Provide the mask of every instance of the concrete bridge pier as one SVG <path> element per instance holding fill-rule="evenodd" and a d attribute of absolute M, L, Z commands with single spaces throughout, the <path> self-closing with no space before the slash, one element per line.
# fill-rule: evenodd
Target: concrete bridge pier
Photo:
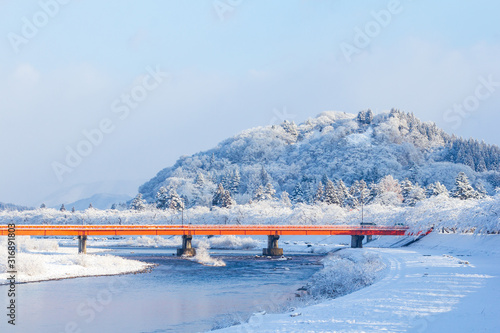
<path fill-rule="evenodd" d="M 177 256 L 184 256 L 191 257 L 196 255 L 196 251 L 192 246 L 192 235 L 183 235 L 182 238 L 182 247 L 181 249 L 177 249 Z"/>
<path fill-rule="evenodd" d="M 268 247 L 263 249 L 263 255 L 266 256 L 282 256 L 283 254 L 283 249 L 278 247 L 278 241 L 280 237 L 279 235 L 268 235 Z"/>
<path fill-rule="evenodd" d="M 87 236 L 85 235 L 81 235 L 79 236 L 78 237 L 78 251 L 79 255 L 81 253 L 86 254 L 86 248 Z"/>
<path fill-rule="evenodd" d="M 351 235 L 351 248 L 362 248 L 362 240 L 363 240 L 365 236 L 361 235 Z"/>

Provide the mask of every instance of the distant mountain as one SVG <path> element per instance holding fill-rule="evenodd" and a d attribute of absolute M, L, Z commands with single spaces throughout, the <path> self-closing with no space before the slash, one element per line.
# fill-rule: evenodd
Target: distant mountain
<path fill-rule="evenodd" d="M 106 194 L 100 193 L 92 196 L 88 198 L 82 199 L 72 203 L 65 204 L 66 209 L 70 211 L 73 207 L 77 210 L 84 210 L 88 208 L 91 203 L 94 208 L 103 210 L 110 209 L 113 204 L 125 203 L 126 202 L 133 198 L 128 195 L 118 194 L 120 195 L 110 194 Z"/>
<path fill-rule="evenodd" d="M 379 182 L 384 176 L 390 175 L 401 181 L 407 178 L 423 187 L 438 181 L 451 190 L 454 186 L 456 175 L 464 171 L 473 186 L 480 188 L 491 194 L 500 186 L 500 147 L 471 139 L 466 140 L 447 134 L 433 123 L 422 122 L 412 114 L 393 109 L 389 112 L 375 115 L 369 110 L 353 114 L 341 112 L 325 112 L 298 125 L 286 121 L 281 124 L 250 129 L 224 141 L 211 150 L 180 158 L 173 166 L 163 169 L 153 178 L 140 187 L 139 191 L 148 202 L 153 202 L 160 187 L 173 188 L 184 198 L 188 206 L 200 205 L 209 206 L 217 186 L 220 182 L 238 203 L 246 203 L 254 197 L 260 186 L 272 185 L 278 194 L 284 191 L 302 195 L 305 202 L 312 202 L 318 184 L 328 179 L 341 180 L 348 186 L 363 179 L 367 184 Z"/>
<path fill-rule="evenodd" d="M 85 184 L 79 184 L 69 187 L 61 189 L 44 198 L 42 202 L 46 204 L 47 207 L 59 208 L 64 203 L 66 207 L 71 208 L 72 203 L 75 203 L 80 200 L 86 200 L 97 194 L 108 193 L 117 196 L 128 196 L 132 195 L 137 191 L 137 187 L 140 182 L 138 181 L 100 181 L 102 182 L 97 182 Z"/>
<path fill-rule="evenodd" d="M 33 208 L 22 206 L 20 206 L 8 203 L 4 203 L 0 202 L 0 210 L 14 210 L 21 211 L 33 209 Z"/>

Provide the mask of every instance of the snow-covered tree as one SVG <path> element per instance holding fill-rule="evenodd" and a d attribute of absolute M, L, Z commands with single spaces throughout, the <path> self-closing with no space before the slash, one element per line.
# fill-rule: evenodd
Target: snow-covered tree
<path fill-rule="evenodd" d="M 259 201 L 270 200 L 274 199 L 276 191 L 274 189 L 271 183 L 267 183 L 265 187 L 262 186 L 262 185 L 258 187 L 254 195 L 253 200 L 255 201 Z"/>
<path fill-rule="evenodd" d="M 61 213 L 62 212 L 66 211 L 65 205 L 63 203 L 60 208 Z"/>
<path fill-rule="evenodd" d="M 43 202 L 40 207 L 42 209 L 46 208 L 46 206 Z"/>
<path fill-rule="evenodd" d="M 71 211 L 73 212 L 71 213 L 75 213 L 75 207 L 72 207 Z"/>
<path fill-rule="evenodd" d="M 168 193 L 168 199 L 167 204 L 168 202 L 168 208 L 174 211 L 180 211 L 184 209 L 184 201 L 178 194 L 174 188 L 171 188 Z"/>
<path fill-rule="evenodd" d="M 292 206 L 291 201 L 289 197 L 289 195 L 287 191 L 283 191 L 281 194 L 281 202 L 284 206 L 288 207 Z"/>
<path fill-rule="evenodd" d="M 220 182 L 215 193 L 212 200 L 212 204 L 213 206 L 217 206 L 223 208 L 229 208 L 233 203 L 233 201 L 230 195 L 229 191 L 228 191 L 224 189 L 222 184 Z"/>
<path fill-rule="evenodd" d="M 264 188 L 261 184 L 256 190 L 253 197 L 253 201 L 261 201 L 265 200 L 264 189 Z"/>
<path fill-rule="evenodd" d="M 348 206 L 353 207 L 353 208 L 358 206 L 359 205 L 363 205 L 367 204 L 370 195 L 370 191 L 365 181 L 361 180 L 362 181 L 355 181 L 352 185 L 349 190 L 349 195 L 346 199 L 347 203 Z"/>
<path fill-rule="evenodd" d="M 369 108 L 368 110 L 359 112 L 357 117 L 357 121 L 362 124 L 370 124 L 373 120 L 373 113 Z"/>
<path fill-rule="evenodd" d="M 400 205 L 403 200 L 401 193 L 401 188 L 398 181 L 393 178 L 392 175 L 388 175 L 381 179 L 381 180 L 377 185 L 377 194 L 373 201 L 373 203 L 384 205 L 393 205 L 395 206 Z"/>
<path fill-rule="evenodd" d="M 426 199 L 425 191 L 417 182 L 412 188 L 411 192 L 410 192 L 405 200 L 405 203 L 409 206 L 414 207 L 417 203 L 418 202 Z"/>
<path fill-rule="evenodd" d="M 205 178 L 201 172 L 198 172 L 194 181 L 194 186 L 199 189 L 203 188 L 205 184 L 206 181 Z"/>
<path fill-rule="evenodd" d="M 264 194 L 266 195 L 266 200 L 273 200 L 275 197 L 276 192 L 272 184 L 271 183 L 267 183 L 264 190 Z"/>
<path fill-rule="evenodd" d="M 130 209 L 138 211 L 145 210 L 146 206 L 146 202 L 143 198 L 142 200 L 142 195 L 140 192 L 132 201 L 130 205 Z"/>
<path fill-rule="evenodd" d="M 476 190 L 478 194 L 478 198 L 480 198 L 481 199 L 486 197 L 487 196 L 487 192 L 482 182 L 483 181 L 478 181 L 475 186 Z"/>
<path fill-rule="evenodd" d="M 325 203 L 330 204 L 340 205 L 341 203 L 338 197 L 337 196 L 337 191 L 332 181 L 328 179 L 325 186 L 324 201 Z"/>
<path fill-rule="evenodd" d="M 350 197 L 349 196 L 349 191 L 341 178 L 337 183 L 336 186 L 336 195 L 338 199 L 341 206 L 344 206 L 345 204 L 346 198 Z"/>
<path fill-rule="evenodd" d="M 426 196 L 429 198 L 434 196 L 443 195 L 447 196 L 450 194 L 449 193 L 446 187 L 438 181 L 438 182 L 433 183 L 428 185 L 426 188 Z"/>
<path fill-rule="evenodd" d="M 162 186 L 159 190 L 156 195 L 156 207 L 157 209 L 166 210 L 168 207 L 169 209 L 169 196 L 168 192 L 166 188 Z"/>
<path fill-rule="evenodd" d="M 321 180 L 318 184 L 318 185 L 315 196 L 314 197 L 314 203 L 319 203 L 324 201 L 324 188 L 322 183 Z"/>
<path fill-rule="evenodd" d="M 404 204 L 408 204 L 408 199 L 410 195 L 411 192 L 413 191 L 414 187 L 413 183 L 407 178 L 401 183 L 401 193 L 403 197 L 403 202 Z"/>
<path fill-rule="evenodd" d="M 281 125 L 281 126 L 285 131 L 291 135 L 296 138 L 298 136 L 298 132 L 296 124 L 292 121 L 292 122 L 287 121 L 289 120 L 284 120 L 284 121 Z"/>
<path fill-rule="evenodd" d="M 460 172 L 456 178 L 455 183 L 455 187 L 453 193 L 453 197 L 463 200 L 478 198 L 478 194 L 470 184 L 468 178 L 464 172 Z"/>
<path fill-rule="evenodd" d="M 304 201 L 304 196 L 300 183 L 297 183 L 293 190 L 291 195 L 291 199 L 293 203 L 303 203 Z"/>
<path fill-rule="evenodd" d="M 263 166 L 262 165 L 260 173 L 260 177 L 261 185 L 265 186 L 265 185 L 271 181 L 271 178 Z"/>

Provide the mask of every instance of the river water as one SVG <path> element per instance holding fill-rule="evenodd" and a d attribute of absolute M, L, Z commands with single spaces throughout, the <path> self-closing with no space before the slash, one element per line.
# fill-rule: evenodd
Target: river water
<path fill-rule="evenodd" d="M 317 263 L 321 257 L 311 255 L 287 254 L 293 260 L 274 260 L 255 258 L 257 251 L 211 251 L 212 256 L 223 259 L 227 266 L 211 267 L 173 256 L 173 249 L 127 248 L 116 249 L 113 254 L 158 264 L 150 273 L 70 279 L 18 285 L 17 310 L 17 324 L 15 330 L 5 330 L 6 319 L 0 323 L 0 332 L 69 332 L 73 333 L 96 332 L 142 332 L 146 333 L 173 332 L 200 332 L 246 320 L 253 313 L 259 311 L 280 311 L 287 303 L 287 299 L 293 298 L 297 289 L 305 284 L 308 278 L 322 267 Z M 0 285 L 0 293 L 6 295 L 8 287 Z"/>

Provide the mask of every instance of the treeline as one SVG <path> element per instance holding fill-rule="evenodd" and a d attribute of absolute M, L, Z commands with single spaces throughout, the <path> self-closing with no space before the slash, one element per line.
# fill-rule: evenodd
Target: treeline
<path fill-rule="evenodd" d="M 358 208 L 362 205 L 376 204 L 400 206 L 401 205 L 414 207 L 419 201 L 439 195 L 449 196 L 463 200 L 484 198 L 488 195 L 480 182 L 473 188 L 464 172 L 460 172 L 455 179 L 455 187 L 450 192 L 441 182 L 436 182 L 424 187 L 407 179 L 400 182 L 389 175 L 384 177 L 377 183 L 367 184 L 364 180 L 356 181 L 348 188 L 342 180 L 332 181 L 325 175 L 320 181 L 315 184 L 315 189 L 311 192 L 311 184 L 306 177 L 295 188 L 291 194 L 284 190 L 278 197 L 271 182 L 267 182 L 265 186 L 259 186 L 255 191 L 250 203 L 265 201 L 281 201 L 284 205 L 289 206 L 300 204 L 321 204 L 336 205 L 350 209 Z M 142 198 L 142 194 L 138 194 L 132 201 L 129 208 L 133 210 L 144 210 L 149 207 L 164 210 L 168 209 L 181 212 L 186 206 L 196 206 L 196 202 L 189 203 L 186 197 L 180 196 L 173 187 L 167 188 L 161 187 L 156 196 L 156 202 L 149 204 Z M 213 207 L 229 208 L 237 203 L 233 197 L 238 192 L 238 187 L 234 182 L 230 181 L 225 183 L 228 188 L 226 190 L 223 183 L 219 183 L 208 206 Z M 195 186 L 203 186 L 203 178 L 197 177 Z"/>

